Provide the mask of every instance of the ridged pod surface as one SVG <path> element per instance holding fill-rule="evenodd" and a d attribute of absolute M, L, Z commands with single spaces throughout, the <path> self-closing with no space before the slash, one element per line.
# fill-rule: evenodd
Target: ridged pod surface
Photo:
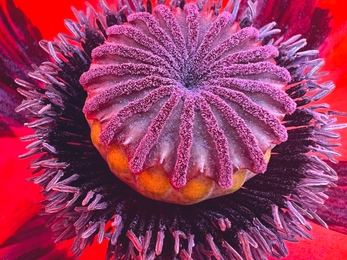
<path fill-rule="evenodd" d="M 183 10 L 179 8 L 172 11 L 164 5 L 159 5 L 153 10 L 153 14 L 137 12 L 128 16 L 127 23 L 110 27 L 107 31 L 108 39 L 104 44 L 94 49 L 92 53 L 93 60 L 89 71 L 83 74 L 80 80 L 88 94 L 84 108 L 84 112 L 91 127 L 92 141 L 109 165 L 114 174 L 143 195 L 153 199 L 180 204 L 190 204 L 236 191 L 248 179 L 256 174 L 265 172 L 272 148 L 287 139 L 287 132 L 281 121 L 285 114 L 293 114 L 296 104 L 284 91 L 291 78 L 287 70 L 276 65 L 274 59 L 278 54 L 277 48 L 271 45 L 262 46 L 258 30 L 252 27 L 240 28 L 231 13 L 224 12 L 217 16 L 210 12 L 199 12 L 196 4 L 186 4 Z"/>

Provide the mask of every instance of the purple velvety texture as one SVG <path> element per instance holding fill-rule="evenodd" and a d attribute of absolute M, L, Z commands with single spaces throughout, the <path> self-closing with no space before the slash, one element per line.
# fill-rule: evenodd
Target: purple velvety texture
<path fill-rule="evenodd" d="M 199 171 L 215 180 L 221 188 L 226 189 L 232 186 L 232 173 L 243 167 L 257 173 L 263 173 L 267 169 L 264 154 L 274 144 L 284 142 L 287 138 L 286 128 L 281 125 L 280 117 L 295 110 L 295 102 L 284 93 L 284 88 L 291 78 L 287 70 L 276 65 L 272 59 L 279 54 L 274 46 L 262 46 L 257 38 L 259 34 L 255 28 L 240 29 L 233 21 L 232 15 L 226 11 L 215 17 L 209 17 L 199 14 L 196 4 L 187 4 L 183 10 L 170 11 L 168 7 L 160 5 L 154 9 L 154 15 L 147 13 L 137 13 L 129 15 L 127 24 L 110 27 L 107 31 L 109 37 L 107 43 L 92 51 L 93 62 L 90 70 L 82 75 L 80 81 L 90 95 L 83 109 L 88 118 L 92 118 L 103 122 L 100 140 L 105 146 L 114 143 L 128 143 L 126 151 L 129 157 L 129 166 L 134 174 L 140 173 L 145 169 L 158 163 L 158 158 L 168 155 L 160 161 L 170 176 L 172 185 L 176 188 L 181 188 L 193 176 L 192 172 Z M 209 27 L 205 29 L 208 19 L 213 20 Z M 138 135 L 131 131 L 130 127 L 138 129 Z"/>

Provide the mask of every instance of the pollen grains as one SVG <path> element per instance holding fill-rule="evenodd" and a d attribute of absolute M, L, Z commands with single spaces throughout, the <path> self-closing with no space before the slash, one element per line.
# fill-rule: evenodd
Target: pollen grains
<path fill-rule="evenodd" d="M 79 79 L 88 94 L 83 110 L 90 125 L 93 143 L 107 162 L 115 175 L 141 194 L 150 198 L 178 204 L 192 204 L 206 199 L 231 193 L 240 188 L 247 179 L 258 173 L 265 173 L 272 147 L 287 140 L 287 132 L 281 121 L 285 114 L 295 111 L 295 103 L 284 91 L 290 79 L 289 71 L 276 65 L 274 59 L 279 53 L 273 45 L 262 46 L 258 30 L 252 27 L 240 28 L 232 14 L 225 11 L 217 16 L 212 13 L 200 12 L 195 4 L 186 4 L 183 9 L 177 8 L 172 11 L 164 5 L 157 6 L 153 11 L 153 15 L 145 12 L 135 12 L 127 17 L 128 22 L 108 28 L 106 42 L 92 51 L 93 62 L 89 70 Z"/>

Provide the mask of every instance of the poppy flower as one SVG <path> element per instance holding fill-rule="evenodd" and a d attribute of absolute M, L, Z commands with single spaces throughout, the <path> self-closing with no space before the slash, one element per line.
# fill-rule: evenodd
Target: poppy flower
<path fill-rule="evenodd" d="M 309 259 L 344 259 L 347 251 L 343 246 L 346 241 L 346 154 L 339 146 L 339 130 L 346 126 L 336 121 L 344 117 L 345 103 L 341 100 L 346 66 L 341 57 L 346 54 L 341 30 L 345 28 L 344 19 L 332 21 L 329 2 L 306 1 L 303 5 L 293 1 L 230 1 L 226 3 L 209 1 L 188 3 L 175 1 L 162 5 L 150 2 L 120 1 L 112 8 L 103 1 L 88 6 L 86 13 L 75 11 L 77 21 L 67 20 L 65 24 L 71 33 L 50 41 L 43 41 L 40 32 L 11 0 L 1 2 L 1 62 L 0 109 L 1 145 L 1 205 L 6 212 L 1 215 L 0 257 L 7 259 L 73 259 L 76 255 L 82 258 L 187 259 L 260 259 L 268 258 L 307 259 L 307 254 L 315 254 Z M 40 28 L 50 39 L 56 21 L 41 8 L 34 21 L 48 15 Z M 325 69 L 331 73 L 327 75 L 321 72 L 324 57 L 328 61 Z M 20 139 L 30 142 L 25 153 Z M 337 83 L 336 94 L 330 93 L 334 87 L 331 78 Z M 336 160 L 337 150 L 342 152 L 341 161 Z M 313 243 L 303 241 L 295 242 L 314 237 Z M 30 180 L 38 186 L 25 182 L 32 172 Z M 338 4 L 332 4 L 331 10 L 338 10 Z M 33 7 L 26 14 L 39 10 Z M 322 101 L 332 104 L 331 110 Z M 328 225 L 337 232 L 325 229 Z"/>

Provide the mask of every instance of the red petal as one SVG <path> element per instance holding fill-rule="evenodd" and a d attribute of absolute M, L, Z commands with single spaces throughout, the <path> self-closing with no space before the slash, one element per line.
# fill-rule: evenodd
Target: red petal
<path fill-rule="evenodd" d="M 59 259 L 70 260 L 75 259 L 75 255 L 71 253 L 70 249 L 73 243 L 73 240 L 65 241 L 58 244 L 54 244 L 53 233 L 50 228 L 45 226 L 45 224 L 48 220 L 50 216 L 40 216 L 36 215 L 18 230 L 15 235 L 10 238 L 0 246 L 0 259 L 37 259 L 44 260 Z M 94 259 L 106 259 L 107 241 L 105 239 L 101 245 L 95 242 L 92 246 L 87 247 L 83 253 L 79 258 L 79 260 Z"/>
<path fill-rule="evenodd" d="M 291 243 L 287 243 L 287 246 L 290 253 L 288 257 L 282 259 L 285 260 L 320 260 L 343 259 L 347 259 L 347 236 L 340 233 L 329 230 L 319 225 L 310 222 L 313 228 L 311 235 L 315 238 L 312 240 L 305 240 L 298 242 L 301 244 Z"/>
<path fill-rule="evenodd" d="M 340 27 L 342 24 L 346 22 L 346 12 L 344 6 L 345 8 L 345 1 L 343 0 L 322 0 L 318 3 L 321 8 L 330 9 L 331 13 L 333 16 L 334 17 L 333 20 L 330 25 L 332 26 L 333 31 Z"/>
<path fill-rule="evenodd" d="M 347 22 L 344 5 L 345 1 L 341 0 L 322 0 L 320 4 L 321 8 L 328 8 L 333 18 L 329 25 L 333 28 L 332 29 L 331 33 L 327 39 L 324 43 L 321 49 L 321 56 L 325 58 L 326 64 L 324 69 L 330 73 L 328 78 L 334 81 L 337 87 L 335 91 L 324 100 L 330 103 L 333 109 L 347 110 L 347 104 L 342 97 L 344 96 L 344 90 L 347 86 L 347 47 L 347 38 L 345 37 L 347 30 Z"/>
<path fill-rule="evenodd" d="M 61 0 L 57 2 L 52 3 L 51 1 L 41 0 L 30 1 L 26 0 L 14 0 L 15 4 L 22 9 L 22 10 L 40 30 L 44 39 L 52 40 L 59 32 L 70 34 L 67 29 L 64 25 L 64 19 L 69 19 L 76 20 L 75 16 L 71 10 L 71 6 L 73 6 L 78 10 L 86 10 L 85 0 Z M 97 6 L 100 0 L 89 0 L 88 2 L 93 6 Z"/>
<path fill-rule="evenodd" d="M 21 142 L 18 138 L 0 138 L 0 173 L 0 204 L 3 212 L 0 215 L 0 244 L 15 233 L 21 226 L 35 215 L 40 209 L 39 201 L 43 198 L 39 193 L 40 188 L 32 183 L 28 183 L 25 179 L 31 177 L 30 173 L 27 169 L 29 162 L 28 160 L 19 160 L 17 156 L 26 152 L 25 143 Z M 30 134 L 31 132 L 24 128 L 22 129 L 14 129 L 15 133 L 19 136 Z"/>
<path fill-rule="evenodd" d="M 48 259 L 62 259 L 66 260 L 75 258 L 71 257 L 67 257 L 67 249 L 57 249 L 52 238 L 52 234 L 51 230 L 47 227 L 45 227 L 48 217 L 46 216 L 35 216 L 30 220 L 22 227 L 18 231 L 15 235 L 8 239 L 5 243 L 0 246 L 0 259 L 41 259 L 39 260 Z"/>
<path fill-rule="evenodd" d="M 106 254 L 108 241 L 104 239 L 102 243 L 98 244 L 96 240 L 94 240 L 94 243 L 90 246 L 87 247 L 82 254 L 78 259 L 79 260 L 91 260 L 106 259 Z M 69 257 L 73 257 L 75 256 L 71 253 L 70 249 L 73 244 L 73 240 L 67 240 L 69 241 L 64 241 L 56 245 L 56 247 L 54 251 L 64 251 L 64 249 L 68 250 L 69 251 L 68 255 Z"/>
<path fill-rule="evenodd" d="M 319 5 L 323 8 L 329 8 L 333 18 L 330 24 L 332 28 L 331 33 L 323 45 L 321 51 L 321 55 L 325 60 L 326 64 L 322 70 L 330 72 L 326 79 L 329 80 L 333 80 L 336 86 L 336 89 L 322 101 L 329 104 L 332 110 L 347 112 L 347 103 L 345 99 L 347 84 L 347 37 L 345 37 L 347 30 L 347 21 L 345 13 L 345 1 L 341 0 L 323 0 Z M 342 158 L 338 158 L 341 160 L 347 160 L 347 129 L 340 130 L 342 148 L 336 149 L 342 154 Z M 346 122 L 345 117 L 340 122 Z"/>
<path fill-rule="evenodd" d="M 290 253 L 288 257 L 283 258 L 283 260 L 320 260 L 343 259 L 347 259 L 347 236 L 340 233 L 329 230 L 319 225 L 310 222 L 313 229 L 311 235 L 315 238 L 312 240 L 303 240 L 298 243 L 286 243 L 288 249 Z M 269 258 L 269 260 L 276 260 L 273 258 Z"/>

